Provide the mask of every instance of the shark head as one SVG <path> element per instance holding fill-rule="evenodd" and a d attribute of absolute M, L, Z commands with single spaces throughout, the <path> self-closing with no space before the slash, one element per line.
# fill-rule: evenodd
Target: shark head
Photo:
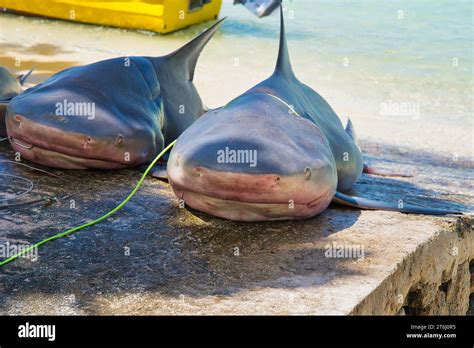
<path fill-rule="evenodd" d="M 168 164 L 168 177 L 176 195 L 192 208 L 223 218 L 239 221 L 255 221 L 308 218 L 326 209 L 335 193 L 337 184 L 337 170 L 335 160 L 326 136 L 315 124 L 298 112 L 275 92 L 278 86 L 288 86 L 297 82 L 291 66 L 286 42 L 282 11 L 279 55 L 275 71 L 271 77 L 221 108 L 207 112 L 185 131 L 179 138 L 171 153 Z"/>
<path fill-rule="evenodd" d="M 71 169 L 84 169 L 91 168 L 110 169 L 134 166 L 151 161 L 167 143 L 173 140 L 204 112 L 202 101 L 193 83 L 194 71 L 201 51 L 221 25 L 221 20 L 181 48 L 171 54 L 161 57 L 123 57 L 106 60 L 83 66 L 70 68 L 60 72 L 38 85 L 13 98 L 8 107 L 6 118 L 7 133 L 13 148 L 28 160 L 51 167 Z"/>

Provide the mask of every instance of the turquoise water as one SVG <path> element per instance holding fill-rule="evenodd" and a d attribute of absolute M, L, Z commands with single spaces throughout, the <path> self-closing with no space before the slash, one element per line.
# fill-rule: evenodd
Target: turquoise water
<path fill-rule="evenodd" d="M 457 122 L 469 120 L 472 116 L 473 52 L 473 1 L 428 1 L 424 0 L 390 1 L 363 0 L 355 1 L 328 0 L 322 1 L 294 0 L 285 2 L 285 14 L 289 45 L 294 66 L 302 80 L 316 87 L 322 80 L 330 80 L 337 86 L 348 89 L 369 100 L 378 100 L 411 101 L 420 103 L 422 112 L 438 122 Z M 275 51 L 266 47 L 269 37 L 273 41 L 280 25 L 275 15 L 261 20 L 248 15 L 246 9 L 225 2 L 222 14 L 228 15 L 229 19 L 223 29 L 225 35 L 241 38 L 243 34 L 250 36 L 251 48 L 259 50 L 259 59 L 273 63 Z"/>
<path fill-rule="evenodd" d="M 351 117 L 361 138 L 440 153 L 472 158 L 473 140 L 473 0 L 446 1 L 409 0 L 391 1 L 363 0 L 285 0 L 284 5 L 288 41 L 293 67 L 299 79 L 320 93 L 342 118 Z M 81 24 L 8 14 L 0 14 L 0 64 L 23 71 L 36 66 L 37 70 L 31 81 L 36 83 L 66 66 L 85 64 L 118 56 L 140 55 L 159 56 L 171 52 L 212 24 L 205 23 L 168 35 Z M 197 66 L 195 83 L 205 103 L 210 107 L 221 106 L 269 76 L 273 70 L 277 56 L 280 23 L 277 11 L 267 18 L 259 19 L 242 6 L 234 6 L 232 0 L 224 0 L 221 16 L 228 17 L 222 28 L 205 48 Z M 416 113 L 383 112 L 385 105 L 413 105 Z M 13 64 L 18 58 L 24 63 L 17 69 Z"/>

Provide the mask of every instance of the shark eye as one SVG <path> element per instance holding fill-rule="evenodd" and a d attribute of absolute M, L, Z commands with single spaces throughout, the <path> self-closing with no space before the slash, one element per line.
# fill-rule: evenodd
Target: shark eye
<path fill-rule="evenodd" d="M 15 115 L 13 118 L 13 119 L 17 124 L 18 127 L 22 126 L 21 125 L 21 117 L 19 115 Z"/>
<path fill-rule="evenodd" d="M 87 138 L 84 142 L 82 146 L 85 148 L 86 148 L 88 144 L 92 143 L 92 141 L 93 141 L 91 137 L 87 137 Z"/>
<path fill-rule="evenodd" d="M 121 134 L 119 134 L 116 139 L 115 143 L 117 146 L 121 146 L 123 144 L 123 140 L 124 136 Z"/>

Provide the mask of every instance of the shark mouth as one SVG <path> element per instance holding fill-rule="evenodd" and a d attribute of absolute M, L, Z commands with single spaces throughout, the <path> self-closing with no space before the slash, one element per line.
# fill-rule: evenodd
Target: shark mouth
<path fill-rule="evenodd" d="M 28 160 L 43 165 L 63 169 L 87 169 L 91 168 L 106 169 L 118 169 L 127 167 L 124 164 L 98 159 L 74 156 L 49 149 L 42 148 L 23 141 L 17 138 L 9 137 L 10 143 L 14 151 L 18 152 L 24 158 Z"/>
<path fill-rule="evenodd" d="M 306 180 L 301 176 L 282 176 L 274 174 L 268 174 L 258 175 L 242 173 L 223 172 L 199 167 L 190 172 L 171 168 L 168 164 L 169 181 L 177 197 L 181 199 L 190 207 L 196 210 L 227 219 L 237 221 L 259 221 L 297 219 L 303 219 L 311 217 L 320 213 L 328 207 L 335 193 L 335 189 L 329 185 L 316 185 Z"/>
<path fill-rule="evenodd" d="M 7 118 L 7 131 L 9 140 L 12 148 L 24 158 L 33 162 L 52 167 L 64 169 L 86 169 L 90 168 L 107 169 L 117 169 L 129 166 L 118 154 L 111 151 L 110 146 L 106 146 L 86 135 L 70 132 L 63 131 L 52 127 L 36 123 L 20 115 Z"/>

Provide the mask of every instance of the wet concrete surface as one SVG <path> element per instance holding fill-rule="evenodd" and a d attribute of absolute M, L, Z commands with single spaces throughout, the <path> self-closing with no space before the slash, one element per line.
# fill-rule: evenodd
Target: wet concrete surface
<path fill-rule="evenodd" d="M 259 223 L 235 223 L 181 208 L 169 185 L 150 176 L 134 198 L 119 212 L 104 222 L 43 246 L 38 250 L 38 261 L 21 259 L 0 268 L 0 314 L 348 314 L 389 276 L 401 261 L 442 229 L 450 229 L 456 222 L 456 217 L 435 217 L 410 215 L 393 212 L 362 211 L 333 205 L 321 215 L 308 220 Z M 0 207 L 0 243 L 34 243 L 52 235 L 91 220 L 111 210 L 128 194 L 142 174 L 138 169 L 115 171 L 66 171 L 44 168 L 60 177 L 55 177 L 4 161 L 16 159 L 7 141 L 0 144 L 0 172 L 18 175 L 34 181 L 34 191 L 17 201 L 23 202 L 50 194 L 58 197 L 60 201 L 5 209 Z M 384 168 L 413 173 L 413 178 L 385 178 L 363 175 L 355 191 L 372 199 L 399 200 L 417 204 L 428 201 L 432 207 L 472 210 L 473 197 L 472 162 L 434 156 L 401 148 L 397 149 L 365 142 L 362 146 L 370 163 Z M 364 258 L 329 258 L 324 255 L 328 246 L 334 243 L 341 245 L 364 246 Z"/>

